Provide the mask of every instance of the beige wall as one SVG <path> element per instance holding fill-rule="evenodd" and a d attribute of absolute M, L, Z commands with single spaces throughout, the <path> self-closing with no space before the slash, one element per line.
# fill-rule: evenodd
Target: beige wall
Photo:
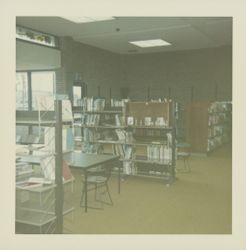
<path fill-rule="evenodd" d="M 194 87 L 194 100 L 214 100 L 217 84 L 217 100 L 224 100 L 231 101 L 232 97 L 232 47 L 225 47 L 175 52 L 146 54 L 138 55 L 124 55 L 116 54 L 73 41 L 70 37 L 61 38 L 61 57 L 62 73 L 58 79 L 60 88 L 60 92 L 71 93 L 74 79 L 76 73 L 81 73 L 84 81 L 88 84 L 88 96 L 96 96 L 98 92 L 98 86 L 100 86 L 101 96 L 109 98 L 109 89 L 112 88 L 112 96 L 117 98 L 120 97 L 120 87 L 129 87 L 130 91 L 130 98 L 134 100 L 144 100 L 147 96 L 147 89 L 150 88 L 150 98 L 168 97 L 168 89 L 171 88 L 171 95 L 174 99 L 183 103 L 191 102 L 191 88 Z"/>
<path fill-rule="evenodd" d="M 119 90 L 121 85 L 122 73 L 119 55 L 83 44 L 73 41 L 70 37 L 66 37 L 61 39 L 61 56 L 61 62 L 63 69 L 66 84 L 65 91 L 71 94 L 73 82 L 75 77 L 75 73 L 81 73 L 83 81 L 87 83 L 89 96 L 94 96 L 98 94 L 98 86 L 100 86 L 100 90 L 101 96 L 108 98 L 109 96 L 109 90 L 111 87 L 112 96 L 119 97 Z"/>
<path fill-rule="evenodd" d="M 220 47 L 222 48 L 194 50 L 179 52 L 174 52 L 154 54 L 134 55 L 122 56 L 123 66 L 124 64 L 125 80 L 126 84 L 129 86 L 131 99 L 141 99 L 146 98 L 148 86 L 150 89 L 150 96 L 153 98 L 164 96 L 168 97 L 168 88 L 171 88 L 171 94 L 175 100 L 180 101 L 185 103 L 190 101 L 191 97 L 191 88 L 194 87 L 194 100 L 214 100 L 217 84 L 217 100 L 231 100 L 232 96 L 232 62 L 231 47 Z"/>

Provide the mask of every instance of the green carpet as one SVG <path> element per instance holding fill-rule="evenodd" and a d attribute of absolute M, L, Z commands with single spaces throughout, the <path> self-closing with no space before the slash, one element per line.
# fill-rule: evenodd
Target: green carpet
<path fill-rule="evenodd" d="M 191 173 L 185 173 L 177 172 L 177 179 L 175 183 L 168 187 L 160 180 L 154 179 L 135 177 L 130 177 L 121 182 L 121 194 L 117 194 L 117 176 L 112 176 L 109 183 L 112 196 L 114 202 L 114 206 L 104 206 L 104 210 L 97 210 L 89 209 L 87 214 L 79 205 L 81 190 L 81 177 L 78 172 L 73 171 L 75 178 L 75 190 L 73 200 L 75 208 L 73 215 L 67 215 L 64 219 L 64 233 L 81 234 L 231 234 L 232 230 L 232 167 L 231 146 L 227 145 L 218 149 L 207 157 L 202 157 L 194 156 L 190 158 Z M 179 169 L 183 167 L 183 162 L 178 160 L 177 165 Z"/>

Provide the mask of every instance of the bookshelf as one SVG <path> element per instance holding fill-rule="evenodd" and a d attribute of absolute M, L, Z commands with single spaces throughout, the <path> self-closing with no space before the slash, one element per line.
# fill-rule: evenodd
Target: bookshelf
<path fill-rule="evenodd" d="M 81 143 L 79 146 L 83 153 L 98 153 L 107 152 L 106 148 L 108 144 L 117 143 L 117 137 L 118 131 L 124 129 L 123 111 L 122 102 L 111 99 L 110 106 L 106 105 L 105 99 L 92 97 L 90 98 L 84 98 L 82 101 L 82 106 L 78 108 L 79 107 L 74 107 L 73 111 L 75 117 L 80 117 L 74 124 L 77 135 L 74 139 Z"/>
<path fill-rule="evenodd" d="M 111 100 L 109 108 L 102 101 L 100 106 L 97 100 L 97 108 L 92 98 L 83 101 L 84 106 L 74 109 L 74 113 L 81 113 L 81 120 L 75 123 L 75 127 L 79 127 L 81 130 L 82 151 L 86 153 L 102 153 L 118 155 L 122 161 L 124 174 L 129 175 L 162 178 L 166 180 L 170 183 L 175 179 L 175 125 L 175 119 L 174 115 L 175 109 L 175 103 L 170 101 L 160 102 L 132 102 L 128 100 L 119 101 Z"/>
<path fill-rule="evenodd" d="M 229 142 L 231 139 L 232 106 L 230 102 L 194 102 L 189 104 L 185 106 L 186 120 L 186 140 L 191 146 L 191 152 L 196 153 L 207 154 L 211 152 L 217 148 L 225 143 Z"/>
<path fill-rule="evenodd" d="M 175 179 L 175 146 L 175 119 L 174 115 L 175 107 L 175 103 L 170 101 L 163 102 L 160 101 L 156 102 L 127 102 L 124 109 L 124 113 L 126 128 L 126 135 L 127 133 L 126 141 L 124 145 L 124 150 L 120 151 L 123 162 L 123 166 L 126 173 L 131 175 L 157 178 L 161 178 L 165 180 L 169 183 L 173 182 Z"/>

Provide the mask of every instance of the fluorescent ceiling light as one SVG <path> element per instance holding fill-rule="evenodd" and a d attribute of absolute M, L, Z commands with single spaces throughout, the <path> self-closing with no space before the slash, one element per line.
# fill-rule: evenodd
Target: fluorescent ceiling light
<path fill-rule="evenodd" d="M 112 20 L 116 18 L 112 17 L 86 17 L 70 16 L 61 16 L 61 18 L 66 19 L 73 22 L 78 23 L 84 23 L 95 22 L 99 21 Z"/>
<path fill-rule="evenodd" d="M 145 48 L 150 47 L 165 46 L 171 45 L 171 44 L 161 39 L 151 39 L 153 40 L 148 40 L 136 41 L 128 42 L 135 45 L 139 47 Z"/>

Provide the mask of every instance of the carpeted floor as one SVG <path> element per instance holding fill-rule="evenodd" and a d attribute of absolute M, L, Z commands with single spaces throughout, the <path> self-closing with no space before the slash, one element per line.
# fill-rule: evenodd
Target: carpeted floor
<path fill-rule="evenodd" d="M 81 234 L 230 234 L 232 231 L 232 165 L 231 146 L 227 145 L 218 149 L 208 157 L 194 156 L 190 159 L 191 173 L 185 173 L 177 172 L 177 179 L 175 183 L 168 187 L 160 180 L 154 179 L 135 177 L 130 177 L 121 182 L 121 194 L 117 194 L 117 176 L 112 176 L 110 180 L 110 188 L 114 204 L 113 206 L 104 206 L 104 210 L 99 210 L 89 209 L 87 214 L 79 205 L 81 190 L 81 177 L 78 172 L 73 171 L 75 178 L 75 190 L 73 200 L 75 208 L 73 215 L 67 215 L 64 221 L 64 233 Z M 182 168 L 183 162 L 178 160 L 176 168 Z"/>

